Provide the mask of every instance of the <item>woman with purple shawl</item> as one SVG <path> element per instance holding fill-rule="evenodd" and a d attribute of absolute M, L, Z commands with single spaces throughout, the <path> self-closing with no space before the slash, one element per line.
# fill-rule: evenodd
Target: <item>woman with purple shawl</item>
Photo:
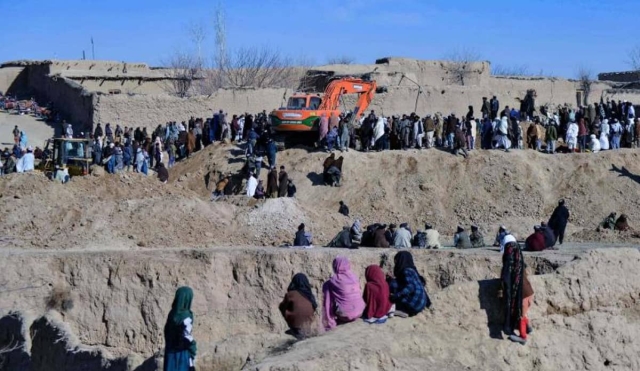
<path fill-rule="evenodd" d="M 349 261 L 346 257 L 338 256 L 333 262 L 334 275 L 323 286 L 324 301 L 323 304 L 323 324 L 326 330 L 330 330 L 341 324 L 351 322 L 361 317 L 366 305 L 363 299 L 359 279 L 351 270 Z"/>

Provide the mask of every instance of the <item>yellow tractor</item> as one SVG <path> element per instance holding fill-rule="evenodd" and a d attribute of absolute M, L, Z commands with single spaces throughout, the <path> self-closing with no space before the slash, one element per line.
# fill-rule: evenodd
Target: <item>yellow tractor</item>
<path fill-rule="evenodd" d="M 42 161 L 38 164 L 37 169 L 43 171 L 46 175 L 53 174 L 56 168 L 67 167 L 70 176 L 83 176 L 89 174 L 89 168 L 92 162 L 90 147 L 92 143 L 90 139 L 81 139 L 56 138 L 47 140 L 43 153 Z"/>

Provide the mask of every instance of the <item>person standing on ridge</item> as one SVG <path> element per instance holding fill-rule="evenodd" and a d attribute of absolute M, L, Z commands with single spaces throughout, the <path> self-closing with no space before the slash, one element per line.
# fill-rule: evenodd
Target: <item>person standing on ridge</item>
<path fill-rule="evenodd" d="M 553 230 L 554 234 L 558 239 L 559 245 L 563 244 L 566 226 L 570 217 L 570 213 L 568 209 L 565 204 L 565 199 L 560 199 L 558 206 L 554 210 L 547 224 Z"/>

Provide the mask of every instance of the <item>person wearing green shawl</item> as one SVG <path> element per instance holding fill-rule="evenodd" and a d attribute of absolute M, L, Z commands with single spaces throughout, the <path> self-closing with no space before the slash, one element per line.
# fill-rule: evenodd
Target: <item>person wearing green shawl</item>
<path fill-rule="evenodd" d="M 191 305 L 193 297 L 193 290 L 189 287 L 184 286 L 177 289 L 173 303 L 164 328 L 165 342 L 164 371 L 186 371 L 195 370 L 196 342 L 192 336 L 193 318 L 193 314 L 191 310 Z"/>

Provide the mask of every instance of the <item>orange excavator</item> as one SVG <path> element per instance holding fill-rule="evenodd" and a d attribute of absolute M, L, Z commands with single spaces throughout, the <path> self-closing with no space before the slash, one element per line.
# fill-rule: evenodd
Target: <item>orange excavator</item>
<path fill-rule="evenodd" d="M 358 94 L 357 104 L 352 112 L 351 121 L 360 119 L 373 99 L 377 86 L 376 82 L 347 77 L 334 80 L 328 84 L 322 97 L 317 94 L 310 94 L 296 93 L 289 98 L 286 106 L 271 112 L 270 116 L 272 129 L 281 136 L 280 140 L 286 141 L 291 143 L 306 142 L 312 138 L 316 139 L 321 115 L 325 114 L 328 119 L 332 114 L 340 115 L 339 105 L 342 95 L 349 94 Z"/>

